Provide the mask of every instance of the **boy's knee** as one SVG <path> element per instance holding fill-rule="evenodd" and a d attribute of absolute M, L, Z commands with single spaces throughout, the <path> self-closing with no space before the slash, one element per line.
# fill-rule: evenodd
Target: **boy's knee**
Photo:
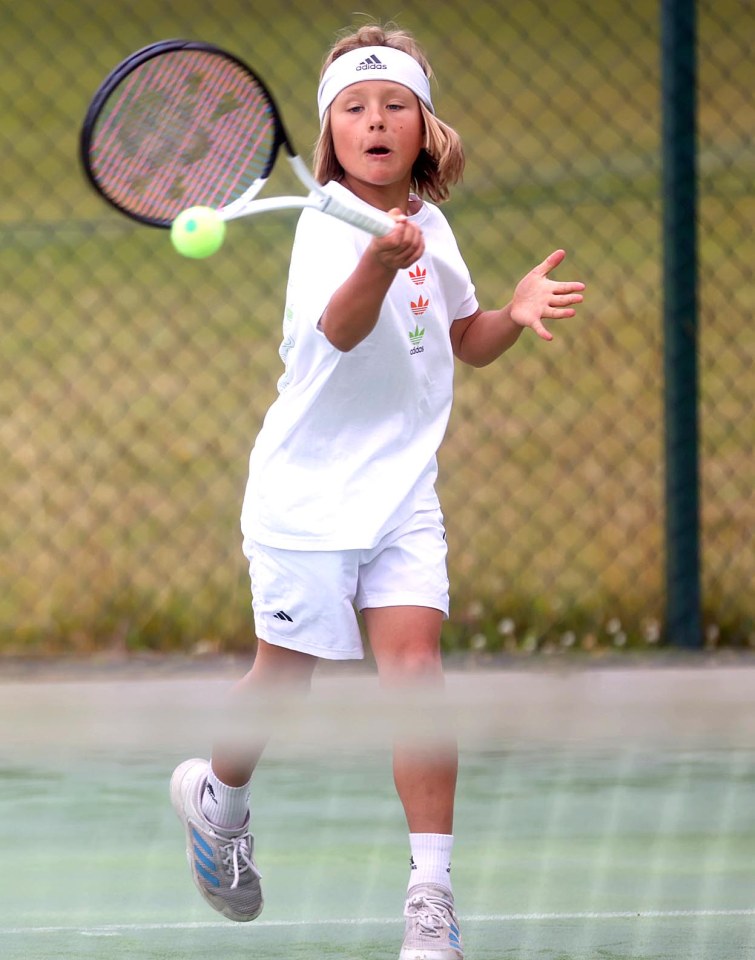
<path fill-rule="evenodd" d="M 379 665 L 379 671 L 383 679 L 395 683 L 432 683 L 437 682 L 442 678 L 443 672 L 439 648 L 422 645 L 410 645 L 395 650 L 388 660 Z"/>

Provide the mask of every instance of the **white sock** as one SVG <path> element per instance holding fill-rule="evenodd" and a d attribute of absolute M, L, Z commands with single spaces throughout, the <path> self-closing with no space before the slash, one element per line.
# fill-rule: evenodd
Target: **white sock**
<path fill-rule="evenodd" d="M 454 839 L 453 835 L 425 833 L 413 833 L 409 835 L 411 852 L 409 888 L 419 883 L 432 883 L 440 885 L 452 891 L 450 872 L 451 868 L 451 855 Z"/>
<path fill-rule="evenodd" d="M 235 830 L 244 826 L 249 813 L 249 806 L 250 788 L 249 783 L 240 787 L 230 787 L 219 780 L 210 767 L 208 774 L 207 783 L 202 798 L 202 811 L 205 816 L 213 825 L 226 830 Z"/>

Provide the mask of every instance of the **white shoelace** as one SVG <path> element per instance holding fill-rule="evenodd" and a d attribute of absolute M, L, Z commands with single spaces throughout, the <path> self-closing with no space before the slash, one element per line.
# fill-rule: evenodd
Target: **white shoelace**
<path fill-rule="evenodd" d="M 408 901 L 405 908 L 405 916 L 410 919 L 416 920 L 423 935 L 435 938 L 439 938 L 441 934 L 441 929 L 443 925 L 451 929 L 451 922 L 448 918 L 449 912 L 449 905 L 447 901 L 439 897 L 420 895 Z"/>
<path fill-rule="evenodd" d="M 247 835 L 243 835 L 232 839 L 221 847 L 223 855 L 222 860 L 229 874 L 232 872 L 234 878 L 230 889 L 237 889 L 241 874 L 249 871 L 258 879 L 262 876 L 252 860 L 250 846 Z"/>

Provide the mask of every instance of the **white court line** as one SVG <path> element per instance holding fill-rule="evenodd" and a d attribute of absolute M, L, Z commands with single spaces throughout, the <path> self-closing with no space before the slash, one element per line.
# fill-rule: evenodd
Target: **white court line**
<path fill-rule="evenodd" d="M 699 909 L 660 911 L 601 911 L 549 913 L 520 913 L 462 916 L 461 921 L 468 923 L 501 923 L 519 921 L 550 921 L 628 919 L 658 919 L 720 917 L 744 917 L 755 916 L 755 908 L 713 910 Z M 245 929 L 247 925 L 235 925 L 229 922 L 185 922 L 130 924 L 115 924 L 87 927 L 71 926 L 15 927 L 6 928 L 0 927 L 0 935 L 79 933 L 84 936 L 105 936 L 144 931 L 175 930 Z M 388 925 L 403 923 L 403 918 L 334 918 L 330 919 L 254 921 L 253 927 L 281 928 L 286 927 Z"/>

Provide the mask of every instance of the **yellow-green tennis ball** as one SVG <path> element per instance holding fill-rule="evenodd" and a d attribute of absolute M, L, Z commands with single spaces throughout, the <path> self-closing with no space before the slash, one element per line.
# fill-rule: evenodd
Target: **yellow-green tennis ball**
<path fill-rule="evenodd" d="M 215 253 L 223 245 L 226 229 L 226 224 L 217 211 L 209 207 L 196 206 L 187 209 L 180 213 L 173 222 L 170 230 L 171 240 L 175 249 L 184 256 L 197 259 L 205 258 Z"/>

